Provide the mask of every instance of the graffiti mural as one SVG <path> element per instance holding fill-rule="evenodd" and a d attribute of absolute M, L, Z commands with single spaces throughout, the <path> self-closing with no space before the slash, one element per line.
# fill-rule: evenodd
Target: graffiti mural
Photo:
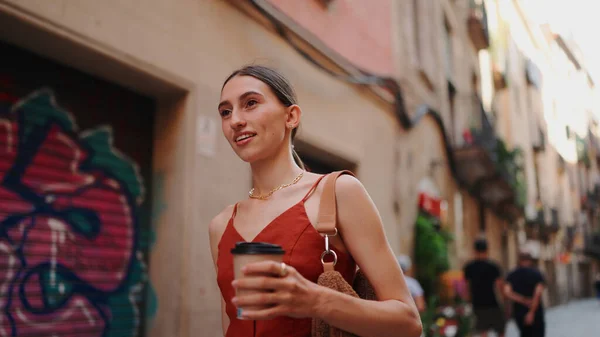
<path fill-rule="evenodd" d="M 112 146 L 112 131 L 106 127 L 83 131 L 78 130 L 74 117 L 59 107 L 52 92 L 44 88 L 22 99 L 2 97 L 0 110 L 0 336 L 137 336 L 143 316 L 141 305 L 144 296 L 147 276 L 138 224 L 138 209 L 144 198 L 144 187 L 137 165 Z"/>

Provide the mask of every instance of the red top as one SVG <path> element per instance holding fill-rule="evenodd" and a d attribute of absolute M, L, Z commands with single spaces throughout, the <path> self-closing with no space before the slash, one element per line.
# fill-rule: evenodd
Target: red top
<path fill-rule="evenodd" d="M 279 244 L 285 251 L 283 261 L 293 267 L 307 279 L 315 283 L 323 270 L 320 258 L 325 246 L 324 238 L 317 231 L 310 222 L 305 209 L 304 204 L 323 177 L 320 177 L 302 200 L 285 211 L 268 224 L 252 241 Z M 218 270 L 217 281 L 226 305 L 226 312 L 230 321 L 225 337 L 311 337 L 311 319 L 296 319 L 288 317 L 280 317 L 270 320 L 264 320 L 254 321 L 237 319 L 235 306 L 230 301 L 236 295 L 231 283 L 234 279 L 233 270 L 233 257 L 230 251 L 234 247 L 236 242 L 245 241 L 234 226 L 234 219 L 237 209 L 236 204 L 226 228 L 218 245 L 218 253 L 217 262 Z M 356 265 L 350 255 L 334 249 L 339 257 L 335 269 L 339 271 L 348 283 L 352 284 L 356 269 Z"/>

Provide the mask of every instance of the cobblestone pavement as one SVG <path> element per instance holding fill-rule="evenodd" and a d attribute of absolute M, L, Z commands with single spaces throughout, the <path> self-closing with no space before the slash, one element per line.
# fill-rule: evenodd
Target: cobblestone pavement
<path fill-rule="evenodd" d="M 585 337 L 600 336 L 600 302 L 596 299 L 575 301 L 561 306 L 550 308 L 546 310 L 546 337 Z M 519 337 L 519 333 L 517 328 L 512 320 L 507 327 L 506 337 Z"/>

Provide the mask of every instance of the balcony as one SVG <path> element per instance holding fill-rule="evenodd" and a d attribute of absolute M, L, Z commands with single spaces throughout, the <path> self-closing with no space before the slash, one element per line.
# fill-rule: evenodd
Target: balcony
<path fill-rule="evenodd" d="M 526 233 L 529 238 L 543 242 L 547 244 L 555 233 L 559 232 L 560 226 L 558 210 L 555 208 L 548 209 L 548 208 L 540 205 L 535 217 L 526 220 Z M 547 215 L 549 212 L 549 218 Z"/>
<path fill-rule="evenodd" d="M 598 165 L 600 165 L 600 141 L 595 135 L 590 132 L 589 133 L 590 143 L 596 158 L 595 159 Z"/>
<path fill-rule="evenodd" d="M 578 162 L 584 164 L 586 168 L 590 168 L 591 167 L 591 163 L 589 153 L 590 150 L 588 144 L 587 140 L 576 135 L 576 150 L 577 152 Z"/>
<path fill-rule="evenodd" d="M 493 63 L 492 66 L 492 76 L 493 80 L 494 88 L 497 91 L 507 88 L 508 85 L 505 71 L 501 70 L 500 68 L 497 64 Z"/>
<path fill-rule="evenodd" d="M 566 169 L 566 162 L 563 157 L 559 154 L 558 153 L 557 164 L 558 174 L 563 175 Z"/>
<path fill-rule="evenodd" d="M 600 232 L 596 232 L 586 237 L 585 242 L 584 250 L 584 254 L 590 257 L 600 260 Z"/>
<path fill-rule="evenodd" d="M 470 0 L 470 9 L 468 18 L 467 22 L 469 35 L 477 51 L 488 48 L 490 45 L 490 40 L 487 21 L 487 15 L 484 3 L 484 0 Z"/>
<path fill-rule="evenodd" d="M 473 194 L 477 195 L 499 216 L 510 220 L 514 220 L 522 216 L 526 195 L 524 177 L 521 160 L 521 150 L 508 150 L 503 141 L 497 137 L 493 126 L 478 97 L 474 96 L 472 100 L 472 110 L 470 126 L 464 133 L 464 145 L 454 149 L 457 171 L 460 180 L 464 182 Z"/>
<path fill-rule="evenodd" d="M 539 153 L 544 152 L 546 148 L 546 144 L 545 135 L 544 131 L 540 128 L 538 126 L 537 131 L 537 135 L 533 137 L 532 144 L 532 145 L 534 152 Z"/>
<path fill-rule="evenodd" d="M 586 194 L 582 195 L 581 202 L 582 209 L 588 210 L 592 210 L 597 208 L 600 204 L 600 184 L 598 183 L 596 184 L 595 184 L 592 190 L 588 191 L 587 192 Z"/>

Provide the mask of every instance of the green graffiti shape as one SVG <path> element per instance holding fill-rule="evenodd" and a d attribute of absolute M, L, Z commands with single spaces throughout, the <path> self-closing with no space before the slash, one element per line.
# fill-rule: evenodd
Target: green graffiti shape
<path fill-rule="evenodd" d="M 77 127 L 71 115 L 66 111 L 59 108 L 56 102 L 52 91 L 48 89 L 42 89 L 25 98 L 20 104 L 16 104 L 12 109 L 13 113 L 17 111 L 22 114 L 24 120 L 22 133 L 23 141 L 27 142 L 33 131 L 50 123 L 55 123 L 59 125 L 64 129 L 70 132 L 76 131 Z"/>
<path fill-rule="evenodd" d="M 108 127 L 102 127 L 91 131 L 82 133 L 80 141 L 93 151 L 89 159 L 89 163 L 91 167 L 104 169 L 117 180 L 122 183 L 127 190 L 139 204 L 143 199 L 144 189 L 138 166 L 132 161 L 113 147 L 112 130 Z"/>

